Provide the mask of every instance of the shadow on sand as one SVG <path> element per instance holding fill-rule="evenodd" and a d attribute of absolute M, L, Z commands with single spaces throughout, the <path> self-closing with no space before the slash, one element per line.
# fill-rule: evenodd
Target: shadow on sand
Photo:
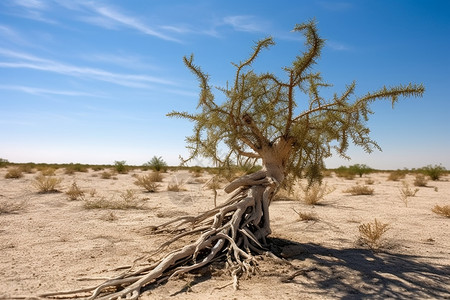
<path fill-rule="evenodd" d="M 384 252 L 375 253 L 369 250 L 353 248 L 349 249 L 334 249 L 315 244 L 301 244 L 288 240 L 276 238 L 271 238 L 269 242 L 273 245 L 273 252 L 278 255 L 287 247 L 292 254 L 288 260 L 306 261 L 315 268 L 310 271 L 301 273 L 301 275 L 291 278 L 290 282 L 304 285 L 308 287 L 313 286 L 313 290 L 319 291 L 317 296 L 321 295 L 327 298 L 346 299 L 450 299 L 450 266 L 425 262 L 425 258 L 430 261 L 430 257 L 426 257 Z M 434 260 L 438 261 L 439 257 L 433 257 Z"/>

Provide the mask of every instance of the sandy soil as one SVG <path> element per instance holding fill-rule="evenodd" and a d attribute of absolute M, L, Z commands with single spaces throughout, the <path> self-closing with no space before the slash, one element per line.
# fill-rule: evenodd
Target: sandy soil
<path fill-rule="evenodd" d="M 410 197 L 407 208 L 400 198 L 401 182 L 387 181 L 388 173 L 377 173 L 353 180 L 345 180 L 334 176 L 326 178 L 327 185 L 335 189 L 320 205 L 309 206 L 300 201 L 274 201 L 271 206 L 273 251 L 285 258 L 283 263 L 265 257 L 259 260 L 260 273 L 240 282 L 240 289 L 236 291 L 229 285 L 230 277 L 219 272 L 208 272 L 171 281 L 164 285 L 145 291 L 140 299 L 450 299 L 450 220 L 431 212 L 433 205 L 450 205 L 450 177 L 444 177 L 441 181 L 428 183 L 429 187 L 421 187 L 415 197 Z M 156 236 L 144 229 L 150 225 L 156 225 L 186 213 L 193 214 L 213 207 L 213 192 L 202 187 L 209 175 L 205 173 L 200 177 L 194 177 L 186 171 L 167 172 L 159 193 L 148 193 L 134 184 L 134 175 L 147 173 L 139 170 L 126 174 L 116 175 L 117 179 L 101 179 L 101 171 L 65 175 L 63 170 L 58 170 L 55 175 L 63 179 L 60 188 L 61 193 L 39 194 L 31 184 L 36 174 L 27 174 L 21 179 L 4 179 L 7 169 L 0 169 L 0 205 L 23 204 L 17 212 L 0 214 L 0 298 L 29 297 L 44 293 L 92 286 L 102 281 L 87 281 L 82 279 L 104 278 L 118 273 L 117 267 L 129 265 L 137 258 L 152 250 L 169 237 L 161 235 Z M 108 200 L 121 198 L 120 194 L 130 189 L 136 191 L 135 195 L 143 205 L 140 209 L 115 210 L 101 209 L 85 209 L 83 201 L 70 201 L 65 193 L 75 181 L 86 193 L 86 199 L 104 196 Z M 357 243 L 359 235 L 358 226 L 362 223 L 372 222 L 376 219 L 389 225 L 381 252 L 374 252 Z M 374 194 L 369 196 L 351 196 L 343 191 L 359 182 L 363 183 L 369 176 L 373 181 Z M 185 192 L 166 192 L 167 184 L 176 180 L 184 182 Z M 300 221 L 295 211 L 315 213 L 318 221 Z M 405 180 L 412 185 L 413 175 L 408 175 Z M 221 191 L 218 201 L 225 201 L 225 195 Z M 91 196 L 89 192 L 94 190 L 96 195 Z"/>

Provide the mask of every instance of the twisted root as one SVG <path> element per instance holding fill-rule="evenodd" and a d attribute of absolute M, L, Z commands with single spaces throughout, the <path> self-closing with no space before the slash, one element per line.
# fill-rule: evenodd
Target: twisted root
<path fill-rule="evenodd" d="M 174 237 L 160 246 L 151 256 L 161 253 L 170 245 L 183 237 L 201 233 L 196 241 L 169 253 L 159 261 L 153 264 L 144 266 L 137 270 L 133 270 L 134 266 L 119 275 L 93 287 L 66 292 L 48 293 L 39 297 L 51 297 L 65 295 L 78 295 L 82 293 L 90 292 L 89 300 L 97 299 L 101 300 L 138 299 L 142 288 L 152 283 L 156 284 L 206 266 L 216 260 L 225 258 L 227 268 L 230 272 L 233 280 L 233 288 L 238 289 L 238 279 L 243 275 L 252 275 L 257 268 L 252 254 L 264 252 L 265 238 L 271 232 L 269 223 L 268 206 L 279 184 L 273 179 L 266 176 L 266 172 L 260 170 L 259 172 L 239 178 L 228 185 L 224 190 L 228 193 L 235 192 L 227 202 L 211 210 L 194 217 L 190 216 L 175 219 L 159 226 L 152 228 L 155 233 L 167 232 L 176 233 Z"/>

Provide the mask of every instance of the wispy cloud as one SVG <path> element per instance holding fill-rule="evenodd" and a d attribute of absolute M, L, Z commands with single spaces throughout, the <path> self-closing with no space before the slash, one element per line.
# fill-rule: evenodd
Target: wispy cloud
<path fill-rule="evenodd" d="M 98 97 L 103 97 L 95 94 L 76 91 L 58 90 L 47 89 L 31 87 L 27 86 L 9 85 L 0 85 L 0 89 L 5 90 L 13 90 L 35 95 L 52 95 L 73 96 Z"/>
<path fill-rule="evenodd" d="M 47 18 L 43 15 L 44 11 L 48 10 L 50 7 L 47 2 L 39 0 L 12 0 L 12 4 L 23 9 L 18 15 L 18 16 L 30 19 L 37 21 L 42 22 L 53 24 L 58 24 L 55 20 Z"/>
<path fill-rule="evenodd" d="M 347 51 L 352 50 L 352 47 L 349 46 L 340 42 L 332 41 L 328 40 L 326 43 L 326 47 L 327 46 L 334 50 L 339 51 Z"/>
<path fill-rule="evenodd" d="M 180 40 L 163 33 L 147 25 L 136 17 L 134 16 L 128 15 L 114 8 L 106 6 L 100 6 L 96 3 L 94 4 L 86 6 L 98 15 L 94 18 L 86 19 L 84 20 L 90 21 L 98 25 L 102 25 L 106 27 L 110 27 L 114 25 L 120 25 L 128 27 L 136 30 L 144 34 L 154 36 L 161 39 L 176 42 L 180 42 Z"/>
<path fill-rule="evenodd" d="M 267 29 L 267 25 L 265 22 L 258 19 L 254 16 L 244 15 L 237 15 L 233 16 L 228 16 L 223 18 L 223 22 L 225 25 L 229 25 L 233 27 L 233 29 L 237 31 L 252 32 L 259 32 L 266 31 Z"/>
<path fill-rule="evenodd" d="M 81 67 L 63 63 L 53 60 L 46 59 L 38 57 L 25 53 L 16 52 L 0 48 L 0 55 L 11 58 L 16 59 L 15 61 L 0 62 L 0 68 L 20 68 L 31 69 L 62 74 L 68 76 L 72 76 L 86 78 L 113 83 L 116 84 L 129 87 L 148 88 L 152 88 L 151 84 L 175 85 L 174 81 L 167 80 L 162 78 L 137 74 L 128 74 L 116 73 L 96 68 L 85 67 Z"/>

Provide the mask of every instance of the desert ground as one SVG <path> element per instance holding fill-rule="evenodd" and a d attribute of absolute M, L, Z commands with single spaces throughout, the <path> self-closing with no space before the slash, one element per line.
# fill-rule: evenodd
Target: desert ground
<path fill-rule="evenodd" d="M 273 202 L 270 207 L 272 251 L 282 259 L 263 256 L 258 258 L 259 273 L 240 281 L 240 288 L 236 290 L 230 285 L 231 277 L 219 268 L 183 277 L 146 290 L 139 299 L 450 299 L 450 219 L 431 212 L 434 205 L 450 205 L 450 175 L 444 176 L 438 181 L 429 181 L 427 187 L 420 187 L 414 198 L 409 196 L 407 205 L 400 198 L 403 181 L 387 181 L 389 173 L 372 173 L 350 180 L 332 174 L 324 179 L 330 191 L 317 205 L 307 205 L 299 197 L 283 198 Z M 103 170 L 65 174 L 63 169 L 56 170 L 55 176 L 62 179 L 56 193 L 39 193 L 32 183 L 38 173 L 27 174 L 17 179 L 4 178 L 8 168 L 1 168 L 0 173 L 0 202 L 2 206 L 15 208 L 0 212 L 0 299 L 32 299 L 43 293 L 70 290 L 93 286 L 124 270 L 119 267 L 130 266 L 136 258 L 145 256 L 169 238 L 169 235 L 154 235 L 149 228 L 185 214 L 195 214 L 214 207 L 214 193 L 204 185 L 212 176 L 206 172 L 195 175 L 186 170 L 167 171 L 157 193 L 150 193 L 134 184 L 137 175 L 147 174 L 152 171 L 133 170 L 126 174 L 117 174 L 108 180 L 101 177 Z M 389 225 L 377 250 L 372 250 L 360 242 L 359 226 L 376 220 Z M 86 200 L 120 201 L 125 199 L 139 203 L 137 207 L 124 209 L 86 208 Z M 370 178 L 373 195 L 351 195 L 345 191 L 358 183 L 363 186 Z M 85 192 L 84 200 L 70 200 L 66 193 L 74 182 Z M 178 182 L 185 189 L 179 192 L 167 191 L 167 185 Z M 298 212 L 314 216 L 315 220 L 300 220 Z M 219 191 L 217 202 L 221 203 L 226 200 L 226 193 Z M 403 178 L 413 188 L 414 176 L 410 174 Z"/>

